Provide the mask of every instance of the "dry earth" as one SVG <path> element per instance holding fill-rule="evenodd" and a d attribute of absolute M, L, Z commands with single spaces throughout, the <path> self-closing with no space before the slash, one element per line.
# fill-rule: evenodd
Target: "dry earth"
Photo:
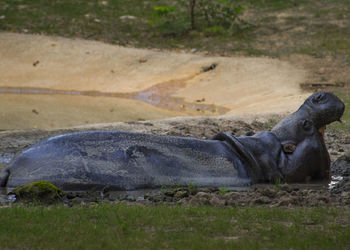
<path fill-rule="evenodd" d="M 0 111 L 0 130 L 37 128 L 44 129 L 69 127 L 86 124 L 125 121 L 150 120 L 178 116 L 237 114 L 283 113 L 295 110 L 309 94 L 299 88 L 299 84 L 305 81 L 307 73 L 304 69 L 296 67 L 285 61 L 267 58 L 241 57 L 214 57 L 187 53 L 127 48 L 105 44 L 100 42 L 35 35 L 0 33 Z M 206 72 L 205 68 L 214 64 L 218 66 Z"/>

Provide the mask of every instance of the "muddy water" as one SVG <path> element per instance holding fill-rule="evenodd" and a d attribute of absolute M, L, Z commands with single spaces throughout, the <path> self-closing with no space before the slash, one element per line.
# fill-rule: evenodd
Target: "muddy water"
<path fill-rule="evenodd" d="M 6 154 L 0 153 L 0 173 L 1 171 L 5 165 L 11 161 L 11 160 L 15 155 L 16 154 L 12 154 L 4 153 Z"/>
<path fill-rule="evenodd" d="M 88 202 L 91 200 L 102 199 L 113 200 L 140 201 L 152 201 L 152 197 L 161 196 L 167 189 L 140 189 L 142 190 L 128 191 L 112 191 L 108 192 L 108 196 L 105 198 L 103 192 L 94 191 L 92 192 L 81 191 L 83 192 L 75 191 L 71 192 L 66 190 L 66 193 L 74 197 L 85 197 L 83 202 Z M 272 188 L 273 190 L 276 186 L 269 184 L 261 184 L 245 187 L 236 187 L 222 188 L 222 190 L 240 192 L 244 193 L 249 191 L 253 191 L 257 189 Z M 8 205 L 16 201 L 15 195 L 11 194 L 7 194 L 13 190 L 13 189 L 0 188 L 0 206 Z M 291 187 L 298 190 L 314 190 L 319 191 L 321 190 L 327 192 L 328 186 L 324 184 L 292 184 Z"/>
<path fill-rule="evenodd" d="M 9 161 L 13 158 L 9 155 L 0 155 L 0 170 L 1 168 L 1 164 L 5 164 L 9 162 L 11 162 Z"/>
<path fill-rule="evenodd" d="M 113 93 L 109 92 L 89 91 L 67 90 L 50 89 L 42 88 L 20 87 L 0 87 L 0 93 L 5 94 L 18 94 L 45 95 L 58 95 L 81 96 L 113 97 L 118 98 L 132 99 L 144 102 L 163 109 L 174 111 L 187 111 L 200 112 L 203 114 L 222 115 L 229 111 L 229 109 L 211 104 L 204 104 L 205 99 L 197 100 L 194 103 L 186 102 L 183 98 L 172 96 L 177 91 L 185 87 L 187 78 L 181 80 L 164 82 L 153 86 L 147 89 L 141 91 L 126 93 Z"/>

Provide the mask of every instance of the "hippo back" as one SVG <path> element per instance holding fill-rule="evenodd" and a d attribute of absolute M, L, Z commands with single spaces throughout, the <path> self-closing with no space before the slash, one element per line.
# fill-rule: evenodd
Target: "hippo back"
<path fill-rule="evenodd" d="M 3 171 L 2 186 L 13 187 L 29 182 L 39 180 L 47 180 L 62 188 L 69 190 L 82 190 L 97 187 L 109 186 L 113 189 L 120 190 L 128 190 L 144 188 L 152 188 L 164 186 L 187 185 L 191 184 L 202 186 L 238 186 L 247 185 L 250 181 L 239 158 L 233 154 L 229 145 L 225 142 L 214 140 L 203 140 L 187 137 L 174 137 L 115 131 L 92 131 L 88 132 L 81 132 L 57 136 L 42 141 L 28 148 L 13 160 Z M 9 175 L 5 182 L 4 175 Z"/>

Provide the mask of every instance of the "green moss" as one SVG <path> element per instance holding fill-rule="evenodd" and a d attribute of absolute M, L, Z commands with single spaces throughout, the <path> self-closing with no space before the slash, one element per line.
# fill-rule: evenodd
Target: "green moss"
<path fill-rule="evenodd" d="M 33 182 L 25 184 L 15 188 L 11 193 L 16 195 L 17 200 L 20 201 L 47 203 L 52 203 L 56 201 L 61 199 L 62 195 L 62 190 L 58 188 L 51 183 L 47 181 L 36 181 L 38 182 Z"/>

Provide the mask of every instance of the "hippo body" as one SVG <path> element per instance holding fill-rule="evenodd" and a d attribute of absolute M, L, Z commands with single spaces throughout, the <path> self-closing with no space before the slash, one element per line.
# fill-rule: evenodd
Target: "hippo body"
<path fill-rule="evenodd" d="M 244 156 L 253 154 L 249 149 L 241 147 L 239 137 L 234 141 L 229 141 L 232 136 L 228 135 L 216 140 L 203 140 L 187 137 L 164 136 L 116 131 L 91 131 L 67 134 L 54 137 L 44 140 L 30 147 L 13 160 L 3 171 L 3 176 L 8 174 L 7 187 L 15 187 L 31 181 L 46 180 L 60 187 L 70 190 L 82 190 L 97 186 L 108 186 L 116 190 L 130 190 L 144 188 L 155 188 L 163 186 L 183 186 L 191 184 L 201 186 L 243 186 L 252 183 L 245 169 L 253 168 L 260 169 L 255 165 L 258 159 Z"/>
<path fill-rule="evenodd" d="M 282 179 L 285 174 L 299 168 L 305 157 L 305 149 L 298 148 L 294 154 L 285 153 L 280 141 L 273 133 L 265 131 L 252 136 L 235 137 L 227 133 L 220 133 L 211 140 L 203 140 L 187 137 L 164 136 L 116 131 L 92 131 L 67 134 L 46 139 L 32 146 L 13 159 L 3 171 L 0 184 L 11 188 L 33 181 L 46 180 L 66 190 L 86 190 L 92 188 L 108 186 L 115 190 L 131 190 L 145 188 L 157 188 L 163 186 L 185 186 L 190 184 L 202 187 L 211 186 L 244 186 L 253 183 L 272 181 L 277 178 Z M 313 149 L 312 155 L 320 159 L 324 153 L 320 145 L 316 144 L 312 147 L 308 146 L 309 151 Z M 302 143 L 316 142 L 315 137 L 318 133 L 310 133 L 308 141 L 303 137 Z M 302 134 L 304 129 L 300 122 L 300 131 Z M 294 159 L 297 155 L 300 159 Z"/>

